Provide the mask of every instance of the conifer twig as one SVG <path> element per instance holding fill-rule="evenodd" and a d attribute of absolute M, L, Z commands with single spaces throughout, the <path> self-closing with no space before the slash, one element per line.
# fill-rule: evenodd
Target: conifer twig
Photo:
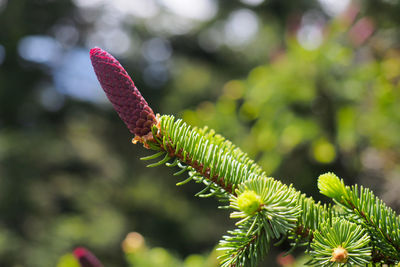
<path fill-rule="evenodd" d="M 135 136 L 133 142 L 141 142 L 146 148 L 158 151 L 153 155 L 141 159 L 148 160 L 163 157 L 160 161 L 147 165 L 151 167 L 165 165 L 170 167 L 177 166 L 181 169 L 173 175 L 179 175 L 187 171 L 189 177 L 176 185 L 181 185 L 193 180 L 206 186 L 195 196 L 206 197 L 215 196 L 221 200 L 229 200 L 230 204 L 224 208 L 232 208 L 231 218 L 241 218 L 236 224 L 237 228 L 227 233 L 220 242 L 219 250 L 226 252 L 220 258 L 223 267 L 242 266 L 256 266 L 260 260 L 267 252 L 272 240 L 293 239 L 292 246 L 306 245 L 312 258 L 308 263 L 313 265 L 330 266 L 337 264 L 350 266 L 376 262 L 393 264 L 400 262 L 400 217 L 367 189 L 353 187 L 349 188 L 333 174 L 329 173 L 320 176 L 318 185 L 322 193 L 330 197 L 344 209 L 340 212 L 335 210 L 329 205 L 323 205 L 290 186 L 285 185 L 271 177 L 267 177 L 262 168 L 228 140 L 206 128 L 200 129 L 190 126 L 173 116 L 155 114 L 144 99 L 123 67 L 113 56 L 99 48 L 93 48 L 90 52 L 91 61 L 100 84 L 120 117 Z"/>

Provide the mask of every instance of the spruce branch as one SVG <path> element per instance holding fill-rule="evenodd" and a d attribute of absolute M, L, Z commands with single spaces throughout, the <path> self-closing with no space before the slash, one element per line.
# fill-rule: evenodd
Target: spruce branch
<path fill-rule="evenodd" d="M 299 192 L 271 178 L 267 178 L 262 168 L 251 159 L 240 149 L 224 138 L 208 128 L 201 129 L 189 126 L 180 119 L 176 120 L 173 116 L 160 116 L 153 119 L 152 112 L 118 61 L 105 51 L 96 48 L 91 50 L 91 59 L 96 73 L 103 88 L 119 114 L 130 129 L 134 129 L 135 136 L 134 143 L 141 142 L 147 148 L 158 151 L 153 155 L 141 159 L 150 160 L 160 158 L 160 160 L 147 166 L 152 167 L 161 165 L 178 166 L 181 170 L 174 174 L 178 175 L 187 172 L 189 177 L 177 185 L 184 184 L 192 180 L 204 184 L 205 188 L 196 195 L 206 197 L 215 196 L 221 199 L 231 200 L 230 208 L 239 208 L 239 213 L 233 212 L 232 217 L 238 216 L 243 208 L 238 201 L 244 197 L 239 197 L 247 190 L 255 192 L 261 202 L 254 213 L 248 214 L 237 224 L 238 228 L 229 232 L 230 236 L 225 236 L 219 249 L 229 251 L 221 258 L 225 266 L 232 266 L 246 264 L 256 264 L 268 250 L 269 245 L 272 239 L 278 239 L 286 235 L 290 232 L 294 232 L 300 217 L 307 217 L 299 207 L 307 203 L 312 206 L 313 201 L 307 201 L 305 197 L 301 197 Z M 146 113 L 149 118 L 144 124 L 136 115 L 131 117 L 121 111 L 121 106 L 127 106 L 132 109 L 134 114 Z M 317 214 L 321 213 L 321 207 L 317 206 L 316 210 L 312 209 Z M 128 101 L 114 95 L 126 95 Z M 305 232 L 313 231 L 303 226 Z M 124 85 L 117 85 L 120 80 Z M 151 125 L 150 132 L 147 125 Z M 129 101 L 133 101 L 132 106 Z"/>
<path fill-rule="evenodd" d="M 262 177 L 241 183 L 236 190 L 236 195 L 231 195 L 229 207 L 237 211 L 231 213 L 231 218 L 242 218 L 235 224 L 240 227 L 234 231 L 229 231 L 230 236 L 224 236 L 218 249 L 226 253 L 219 258 L 222 260 L 222 266 L 237 266 L 233 264 L 239 263 L 239 266 L 256 266 L 258 261 L 269 249 L 272 239 L 278 239 L 284 236 L 296 226 L 297 219 L 301 211 L 297 201 L 299 193 L 290 186 L 289 187 L 272 178 Z"/>
<path fill-rule="evenodd" d="M 330 173 L 319 176 L 318 185 L 321 193 L 331 198 L 339 205 L 343 208 L 346 218 L 355 223 L 363 225 L 368 231 L 371 237 L 371 241 L 374 247 L 373 256 L 373 261 L 389 264 L 394 264 L 400 262 L 400 216 L 398 215 L 380 199 L 374 195 L 372 191 L 367 188 L 355 186 L 345 186 L 344 182 L 335 175 Z"/>
<path fill-rule="evenodd" d="M 318 229 L 321 223 L 328 220 L 331 220 L 334 215 L 334 212 L 329 205 L 323 204 L 323 205 L 319 202 L 315 202 L 314 198 L 308 197 L 304 194 L 300 194 L 298 198 L 298 202 L 300 206 L 301 212 L 300 216 L 298 218 L 296 227 L 289 237 L 294 240 L 293 245 L 308 245 L 312 241 L 313 237 L 313 232 Z"/>
<path fill-rule="evenodd" d="M 177 157 L 184 164 L 190 166 L 190 170 L 195 170 L 194 176 L 199 175 L 205 178 L 216 185 L 221 189 L 230 194 L 235 194 L 234 189 L 241 183 L 248 179 L 252 179 L 261 176 L 265 176 L 263 170 L 241 150 L 220 135 L 215 134 L 215 132 L 206 128 L 201 129 L 193 128 L 185 123 L 181 119 L 175 120 L 174 116 L 164 116 L 160 117 L 160 127 L 158 130 L 156 139 L 160 147 L 167 152 L 170 157 Z"/>
<path fill-rule="evenodd" d="M 236 195 L 239 196 L 232 195 L 230 201 L 230 208 L 234 209 L 239 211 L 231 213 L 231 218 L 243 218 L 238 224 L 245 220 L 247 220 L 257 213 L 261 214 L 270 221 L 270 226 L 268 230 L 276 238 L 280 238 L 280 236 L 287 233 L 287 232 L 295 227 L 298 217 L 301 211 L 297 201 L 299 193 L 290 186 L 289 187 L 272 178 L 261 177 L 256 179 L 247 181 L 239 185 L 238 189 L 236 189 Z"/>
<path fill-rule="evenodd" d="M 310 255 L 312 256 L 312 260 L 308 262 L 308 264 L 324 266 L 345 266 L 363 265 L 368 264 L 371 258 L 371 253 L 372 249 L 370 245 L 370 238 L 361 225 L 357 225 L 344 219 L 334 218 L 332 222 L 328 221 L 321 223 L 320 229 L 314 232 L 314 237 L 311 246 Z"/>
<path fill-rule="evenodd" d="M 320 176 L 318 184 L 320 191 L 331 198 L 345 210 L 343 214 L 333 210 L 330 205 L 323 205 L 295 189 L 267 176 L 260 166 L 250 159 L 247 154 L 220 135 L 207 128 L 198 128 L 188 125 L 181 120 L 168 115 L 156 116 L 142 96 L 127 73 L 115 58 L 99 48 L 93 48 L 89 54 L 100 84 L 119 115 L 134 135 L 133 143 L 141 143 L 147 148 L 155 151 L 155 154 L 140 159 L 145 160 L 158 160 L 147 166 L 152 167 L 163 165 L 180 168 L 174 175 L 188 174 L 187 178 L 176 185 L 182 185 L 192 181 L 205 185 L 196 195 L 200 197 L 215 197 L 222 201 L 229 201 L 229 205 L 221 207 L 232 209 L 231 218 L 237 218 L 236 229 L 229 231 L 220 242 L 219 247 L 224 253 L 220 258 L 222 266 L 256 266 L 267 252 L 272 241 L 287 238 L 292 239 L 292 246 L 306 245 L 312 258 L 309 264 L 322 266 L 364 264 L 370 261 L 390 264 L 400 262 L 400 219 L 391 209 L 387 207 L 367 189 L 347 186 L 332 172 Z"/>

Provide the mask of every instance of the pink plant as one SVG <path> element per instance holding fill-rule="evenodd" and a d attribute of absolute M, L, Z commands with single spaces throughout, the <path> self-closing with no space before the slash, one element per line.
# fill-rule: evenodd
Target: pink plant
<path fill-rule="evenodd" d="M 145 136 L 151 132 L 152 125 L 156 124 L 157 120 L 153 111 L 135 86 L 134 83 L 128 74 L 119 62 L 110 54 L 100 48 L 97 47 L 90 50 L 90 57 L 94 70 L 101 85 L 111 103 L 113 104 L 114 108 L 132 133 L 139 137 Z"/>
<path fill-rule="evenodd" d="M 82 267 L 103 267 L 103 265 L 101 263 L 90 251 L 83 247 L 77 247 L 73 252 L 74 255 L 78 260 L 81 266 Z"/>

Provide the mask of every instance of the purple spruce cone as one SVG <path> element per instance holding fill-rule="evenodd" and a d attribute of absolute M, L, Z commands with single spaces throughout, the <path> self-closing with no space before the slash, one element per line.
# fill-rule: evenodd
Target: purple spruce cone
<path fill-rule="evenodd" d="M 121 118 L 127 126 L 131 133 L 135 134 L 137 136 L 142 137 L 151 132 L 151 127 L 158 122 L 153 111 L 135 86 L 134 83 L 128 74 L 119 62 L 110 54 L 100 48 L 97 47 L 90 50 L 90 58 L 95 72 L 100 83 L 108 98 Z"/>

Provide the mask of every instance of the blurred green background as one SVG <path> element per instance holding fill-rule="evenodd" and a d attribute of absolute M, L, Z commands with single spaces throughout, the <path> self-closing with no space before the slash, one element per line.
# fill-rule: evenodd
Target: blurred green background
<path fill-rule="evenodd" d="M 393 0 L 376 1 L 326 0 L 281 1 L 275 0 L 196 0 L 0 0 L 0 266 L 56 266 L 61 256 L 67 262 L 75 246 L 86 246 L 107 266 L 129 266 L 137 261 L 135 266 L 179 266 L 178 261 L 187 257 L 187 266 L 213 266 L 213 254 L 209 255 L 222 235 L 234 225 L 227 211 L 218 210 L 216 199 L 201 199 L 192 197 L 201 187 L 195 183 L 176 188 L 177 179 L 170 168 L 146 169 L 138 158 L 149 154 L 144 148 L 130 144 L 132 137 L 107 100 L 97 81 L 89 61 L 88 50 L 96 45 L 108 51 L 121 61 L 153 109 L 160 114 L 173 114 L 196 126 L 208 125 L 230 139 L 257 160 L 269 174 L 320 200 L 315 179 L 323 172 L 334 171 L 348 183 L 357 183 L 370 187 L 395 210 L 400 210 L 400 19 L 400 2 Z M 147 249 L 161 247 L 165 249 L 125 255 L 121 244 L 129 232 L 139 232 L 145 239 Z M 272 250 L 264 266 L 285 265 L 277 255 L 288 248 L 287 244 Z M 165 259 L 164 263 L 156 263 L 154 259 Z"/>

